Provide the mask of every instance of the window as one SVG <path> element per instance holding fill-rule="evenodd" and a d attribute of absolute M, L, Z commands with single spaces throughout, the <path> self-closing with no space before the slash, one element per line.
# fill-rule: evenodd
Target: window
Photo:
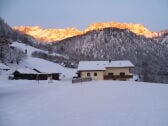
<path fill-rule="evenodd" d="M 125 74 L 126 73 L 122 72 L 121 71 L 120 76 L 124 77 L 122 76 L 125 76 Z"/>
<path fill-rule="evenodd" d="M 90 73 L 87 73 L 87 76 L 90 76 Z"/>
<path fill-rule="evenodd" d="M 113 76 L 115 74 L 111 73 L 108 73 L 109 76 Z"/>
<path fill-rule="evenodd" d="M 97 73 L 95 71 L 94 76 L 97 76 Z"/>

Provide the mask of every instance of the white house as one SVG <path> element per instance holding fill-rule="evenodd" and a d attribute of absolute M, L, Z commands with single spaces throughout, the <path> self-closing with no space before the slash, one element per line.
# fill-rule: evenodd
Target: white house
<path fill-rule="evenodd" d="M 123 80 L 127 80 L 133 77 L 133 75 L 130 71 L 131 68 L 134 68 L 134 66 L 131 62 L 127 60 L 114 61 L 108 60 L 110 61 L 80 61 L 78 67 L 78 77 L 83 78 L 90 77 L 94 80 Z"/>

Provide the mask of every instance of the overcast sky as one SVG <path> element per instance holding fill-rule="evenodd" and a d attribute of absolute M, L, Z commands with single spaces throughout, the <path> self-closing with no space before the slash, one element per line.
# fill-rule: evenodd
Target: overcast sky
<path fill-rule="evenodd" d="M 96 22 L 104 22 L 115 21 L 129 23 L 141 23 L 149 29 L 153 31 L 159 31 L 163 29 L 168 29 L 168 0 L 0 0 L 0 15 L 9 25 L 14 26 L 18 26 L 22 25 L 31 26 L 37 25 L 41 26 L 45 28 L 57 28 L 76 27 L 81 30 L 85 28 L 90 24 Z"/>

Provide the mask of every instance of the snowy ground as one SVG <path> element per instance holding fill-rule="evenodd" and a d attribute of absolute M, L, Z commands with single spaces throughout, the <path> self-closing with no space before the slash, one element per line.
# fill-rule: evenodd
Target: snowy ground
<path fill-rule="evenodd" d="M 26 81 L 20 80 L 16 81 L 12 80 L 0 80 L 0 126 L 168 126 L 168 84 L 158 84 L 134 82 L 110 81 L 95 81 L 78 84 L 71 84 L 71 81 L 54 81 L 53 83 L 49 83 L 46 81 L 41 81 L 38 83 L 35 81 Z"/>

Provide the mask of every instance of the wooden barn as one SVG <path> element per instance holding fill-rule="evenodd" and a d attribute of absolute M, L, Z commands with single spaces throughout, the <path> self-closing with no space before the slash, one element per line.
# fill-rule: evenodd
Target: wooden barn
<path fill-rule="evenodd" d="M 13 79 L 20 79 L 35 80 L 47 80 L 49 78 L 53 80 L 59 80 L 59 77 L 60 73 L 41 73 L 39 70 L 35 69 L 30 69 L 26 68 L 24 69 L 17 69 L 17 70 L 13 72 Z"/>

